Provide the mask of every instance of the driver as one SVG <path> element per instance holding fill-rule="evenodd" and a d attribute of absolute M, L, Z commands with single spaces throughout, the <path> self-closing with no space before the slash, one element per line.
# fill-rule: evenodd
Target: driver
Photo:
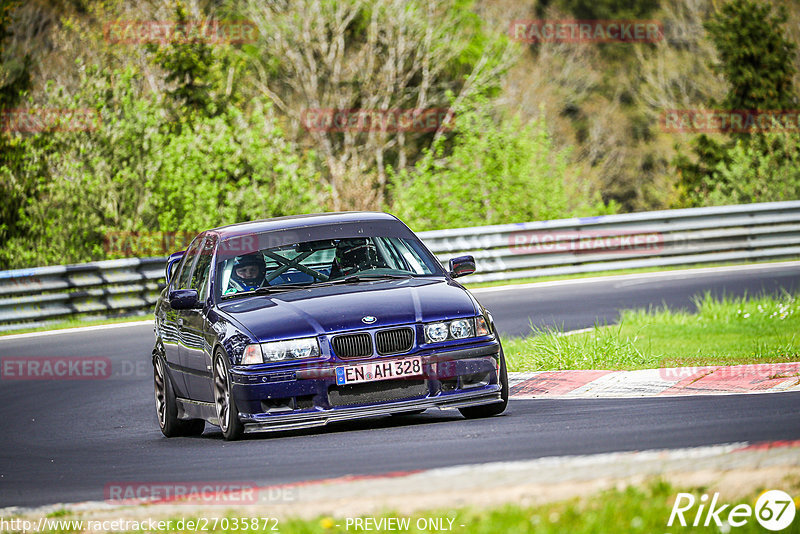
<path fill-rule="evenodd" d="M 266 268 L 263 258 L 257 252 L 239 257 L 234 264 L 230 285 L 238 292 L 241 291 L 250 291 L 259 288 L 264 281 Z"/>
<path fill-rule="evenodd" d="M 355 238 L 351 239 L 343 239 L 337 244 L 335 252 L 335 267 L 331 273 L 331 277 L 348 276 L 357 272 L 374 268 L 378 265 L 377 250 L 374 244 L 365 238 Z"/>

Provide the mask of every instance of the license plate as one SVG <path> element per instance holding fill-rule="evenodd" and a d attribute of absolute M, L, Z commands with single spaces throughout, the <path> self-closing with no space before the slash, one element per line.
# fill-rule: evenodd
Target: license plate
<path fill-rule="evenodd" d="M 359 365 L 336 367 L 336 375 L 337 385 L 402 378 L 406 378 L 422 376 L 422 364 L 420 357 L 397 360 L 371 362 Z"/>

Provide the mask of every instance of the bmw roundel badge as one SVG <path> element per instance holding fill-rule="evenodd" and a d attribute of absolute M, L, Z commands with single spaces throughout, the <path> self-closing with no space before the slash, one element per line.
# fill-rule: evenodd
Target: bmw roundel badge
<path fill-rule="evenodd" d="M 376 317 L 367 315 L 369 316 L 365 316 L 362 318 L 362 322 L 366 324 L 373 324 L 377 319 Z"/>

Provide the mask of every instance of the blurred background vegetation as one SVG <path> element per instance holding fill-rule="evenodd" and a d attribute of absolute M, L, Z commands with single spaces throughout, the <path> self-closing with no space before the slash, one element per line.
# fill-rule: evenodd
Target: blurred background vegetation
<path fill-rule="evenodd" d="M 790 0 L 372 0 L 138 0 L 0 0 L 0 109 L 89 109 L 100 118 L 91 130 L 71 131 L 56 127 L 26 134 L 4 124 L 0 137 L 0 269 L 81 262 L 144 252 L 108 248 L 109 235 L 191 234 L 202 229 L 251 219 L 330 210 L 385 210 L 396 214 L 416 231 L 612 213 L 800 198 L 800 139 L 796 133 L 726 134 L 665 133 L 658 124 L 665 109 L 798 110 L 800 3 Z M 519 43 L 508 38 L 513 19 L 648 19 L 662 23 L 665 39 L 652 43 Z M 320 108 L 376 110 L 446 108 L 452 112 L 450 127 L 429 131 L 316 131 L 303 127 L 304 112 Z M 251 21 L 257 31 L 244 43 L 132 43 L 107 38 L 109 24 L 118 21 Z"/>

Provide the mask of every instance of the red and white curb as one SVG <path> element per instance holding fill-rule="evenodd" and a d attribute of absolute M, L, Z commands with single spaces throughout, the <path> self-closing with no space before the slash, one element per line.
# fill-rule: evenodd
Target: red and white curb
<path fill-rule="evenodd" d="M 750 393 L 768 393 L 790 391 L 800 391 L 800 362 L 745 365 L 666 368 L 629 371 L 580 370 L 562 371 L 547 371 L 528 373 L 509 373 L 510 393 L 511 398 L 524 399 L 545 397 L 556 398 L 636 397 Z"/>

